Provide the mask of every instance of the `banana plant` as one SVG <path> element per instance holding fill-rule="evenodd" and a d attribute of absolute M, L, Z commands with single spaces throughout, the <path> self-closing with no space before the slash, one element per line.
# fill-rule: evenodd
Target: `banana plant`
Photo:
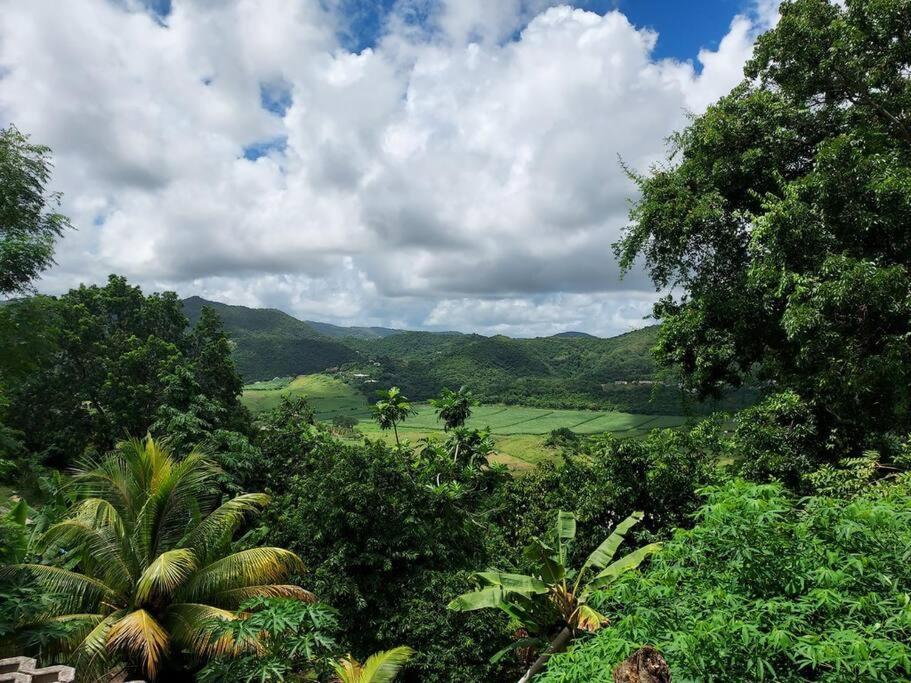
<path fill-rule="evenodd" d="M 660 549 L 659 542 L 646 545 L 615 560 L 614 556 L 631 528 L 643 518 L 643 512 L 635 512 L 615 527 L 613 531 L 589 556 L 578 571 L 568 567 L 569 553 L 576 534 L 576 519 L 574 513 L 559 511 L 548 543 L 536 538 L 524 551 L 532 569 L 529 575 L 492 570 L 476 573 L 479 589 L 463 594 L 449 603 L 449 609 L 462 612 L 490 608 L 502 610 L 522 626 L 529 635 L 515 641 L 493 656 L 495 662 L 514 649 L 533 647 L 543 650 L 518 683 L 526 683 L 543 668 L 551 655 L 565 649 L 580 632 L 594 632 L 606 625 L 609 620 L 588 603 L 595 591 L 608 587 L 625 573 L 636 568 L 648 557 Z"/>

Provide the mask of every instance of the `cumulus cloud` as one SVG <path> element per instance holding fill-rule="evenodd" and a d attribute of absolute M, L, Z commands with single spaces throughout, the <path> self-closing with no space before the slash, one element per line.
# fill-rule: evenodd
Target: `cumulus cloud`
<path fill-rule="evenodd" d="M 634 26 L 617 10 L 602 15 L 544 1 L 400 0 L 375 46 L 353 54 L 340 43 L 344 20 L 331 3 L 272 0 L 173 0 L 171 13 L 163 19 L 132 2 L 34 0 L 2 3 L 0 24 L 0 116 L 55 149 L 55 187 L 65 192 L 65 208 L 78 228 L 59 245 L 58 266 L 45 276 L 41 288 L 53 292 L 118 271 L 152 289 L 169 288 L 242 304 L 277 306 L 302 317 L 334 321 L 529 335 L 577 329 L 608 335 L 639 326 L 655 295 L 640 272 L 621 280 L 610 248 L 624 225 L 632 188 L 618 161 L 643 169 L 664 155 L 664 137 L 737 83 L 757 32 L 774 21 L 776 3 L 762 0 L 752 16 L 736 16 L 717 50 L 700 52 L 697 64 L 651 57 L 658 34 Z"/>

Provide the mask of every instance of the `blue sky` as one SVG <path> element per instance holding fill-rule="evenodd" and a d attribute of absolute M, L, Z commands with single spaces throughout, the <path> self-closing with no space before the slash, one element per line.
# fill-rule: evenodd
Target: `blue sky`
<path fill-rule="evenodd" d="M 747 0 L 577 0 L 566 4 L 602 14 L 612 9 L 620 9 L 636 26 L 653 28 L 661 36 L 654 53 L 656 58 L 670 57 L 682 60 L 695 59 L 701 48 L 716 49 L 735 15 L 749 10 L 751 3 Z M 340 0 L 338 7 L 347 24 L 343 42 L 348 48 L 356 51 L 374 46 L 383 29 L 384 19 L 396 4 L 397 0 Z M 142 0 L 158 17 L 166 17 L 171 10 L 172 0 Z"/>
<path fill-rule="evenodd" d="M 749 10 L 751 3 L 746 0 L 577 0 L 566 4 L 602 14 L 612 9 L 620 9 L 636 26 L 653 28 L 661 35 L 654 54 L 658 58 L 672 57 L 683 60 L 695 60 L 701 48 L 716 49 L 720 40 L 727 31 L 734 15 Z M 341 7 L 349 22 L 350 32 L 345 41 L 349 48 L 357 50 L 373 46 L 382 29 L 384 18 L 395 4 L 397 0 L 342 0 Z M 148 0 L 161 5 L 167 4 L 171 0 Z"/>

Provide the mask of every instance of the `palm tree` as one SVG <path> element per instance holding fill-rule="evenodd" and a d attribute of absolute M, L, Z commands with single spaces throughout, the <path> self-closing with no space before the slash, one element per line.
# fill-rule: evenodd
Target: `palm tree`
<path fill-rule="evenodd" d="M 383 430 L 393 429 L 397 447 L 401 446 L 397 430 L 397 424 L 416 412 L 406 397 L 402 395 L 399 387 L 392 387 L 386 391 L 378 392 L 379 399 L 372 407 L 374 418 Z"/>
<path fill-rule="evenodd" d="M 544 651 L 531 665 L 518 683 L 526 683 L 542 669 L 551 655 L 564 649 L 582 631 L 594 632 L 607 623 L 607 619 L 587 603 L 594 591 L 607 587 L 623 574 L 639 566 L 641 562 L 660 548 L 660 543 L 649 544 L 614 561 L 613 557 L 630 529 L 643 518 L 643 512 L 635 512 L 618 525 L 610 535 L 590 555 L 578 572 L 567 567 L 570 546 L 576 534 L 576 519 L 572 513 L 560 511 L 557 516 L 551 545 L 537 539 L 525 549 L 525 556 L 534 565 L 531 575 L 512 574 L 496 571 L 479 572 L 476 577 L 481 585 L 480 589 L 457 597 L 448 606 L 451 610 L 466 611 L 488 608 L 499 608 L 521 624 L 529 636 L 519 639 L 494 656 L 498 659 L 513 649 L 531 646 L 543 647 Z"/>
<path fill-rule="evenodd" d="M 444 429 L 448 431 L 456 428 L 463 427 L 472 414 L 472 408 L 474 401 L 472 394 L 465 385 L 456 392 L 444 387 L 439 398 L 430 400 L 430 404 L 436 409 L 438 418 L 444 422 Z"/>
<path fill-rule="evenodd" d="M 100 679 L 103 674 L 125 669 L 154 680 L 171 654 L 186 651 L 198 657 L 234 652 L 232 640 L 212 636 L 211 621 L 237 618 L 234 612 L 243 601 L 254 596 L 288 597 L 313 602 L 313 594 L 287 582 L 289 576 L 303 569 L 299 557 L 282 548 L 258 547 L 232 552 L 231 541 L 240 524 L 267 506 L 268 496 L 256 493 L 241 495 L 217 506 L 213 493 L 216 468 L 195 451 L 179 462 L 151 438 L 127 441 L 104 459 L 89 462 L 73 479 L 79 499 L 67 519 L 48 528 L 42 544 L 56 550 L 64 565 L 20 564 L 0 567 L 0 576 L 20 576 L 31 580 L 58 599 L 43 619 L 70 624 L 74 631 L 63 646 L 70 651 L 80 673 Z"/>
<path fill-rule="evenodd" d="M 401 646 L 371 655 L 362 665 L 349 655 L 334 665 L 336 683 L 389 683 L 394 680 L 401 668 L 413 656 L 414 652 L 411 648 Z"/>

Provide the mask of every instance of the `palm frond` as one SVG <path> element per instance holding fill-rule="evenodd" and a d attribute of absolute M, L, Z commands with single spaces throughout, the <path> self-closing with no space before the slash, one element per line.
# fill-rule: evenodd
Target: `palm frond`
<path fill-rule="evenodd" d="M 362 668 L 361 664 L 349 654 L 345 657 L 332 664 L 337 683 L 360 683 Z"/>
<path fill-rule="evenodd" d="M 201 601 L 208 602 L 208 597 L 228 590 L 252 586 L 284 582 L 293 573 L 303 571 L 303 563 L 294 553 L 280 548 L 270 547 L 259 547 L 238 552 L 217 560 L 197 571 L 189 580 L 185 589 L 178 594 L 189 602 Z"/>
<path fill-rule="evenodd" d="M 109 648 L 125 652 L 128 658 L 139 664 L 149 678 L 154 679 L 169 648 L 169 636 L 162 626 L 158 623 L 150 613 L 142 608 L 128 613 L 110 627 L 107 640 Z"/>
<path fill-rule="evenodd" d="M 121 619 L 128 612 L 124 610 L 118 610 L 104 617 L 89 631 L 84 635 L 79 643 L 73 648 L 73 660 L 81 674 L 88 679 L 94 678 L 100 680 L 102 672 L 109 668 L 110 654 L 107 649 L 108 637 L 112 625 Z"/>
<path fill-rule="evenodd" d="M 269 503 L 269 496 L 261 493 L 240 495 L 221 505 L 181 538 L 177 545 L 194 549 L 198 556 L 202 557 L 206 548 L 216 545 L 217 541 L 234 533 L 241 524 L 249 517 L 261 511 Z"/>
<path fill-rule="evenodd" d="M 94 527 L 79 519 L 68 519 L 51 526 L 41 538 L 43 547 L 58 546 L 65 549 L 80 549 L 86 556 L 86 561 L 99 568 L 99 577 L 109 587 L 118 591 L 124 591 L 130 586 L 132 578 L 131 570 L 124 556 L 123 547 L 115 530 L 109 527 Z"/>
<path fill-rule="evenodd" d="M 167 597 L 174 594 L 177 589 L 192 573 L 197 567 L 197 560 L 195 554 L 190 549 L 175 549 L 160 554 L 146 569 L 140 577 L 136 584 L 136 599 L 141 602 L 156 598 Z"/>
<path fill-rule="evenodd" d="M 33 581 L 44 589 L 47 593 L 54 594 L 56 606 L 59 610 L 58 614 L 69 613 L 94 612 L 102 601 L 116 603 L 118 598 L 117 593 L 100 580 L 58 567 L 34 564 L 0 565 L 0 579 L 18 577 Z"/>
<path fill-rule="evenodd" d="M 235 643 L 228 633 L 217 637 L 212 628 L 216 621 L 231 621 L 238 618 L 234 612 L 204 604 L 194 603 L 176 603 L 169 606 L 165 618 L 166 624 L 173 640 L 174 644 L 199 656 L 215 656 L 239 653 L 243 648 Z"/>
<path fill-rule="evenodd" d="M 283 584 L 269 584 L 265 585 L 248 586 L 219 592 L 212 595 L 209 602 L 214 605 L 228 609 L 235 609 L 244 601 L 254 597 L 270 597 L 295 599 L 303 602 L 314 603 L 317 599 L 313 593 L 295 585 Z"/>
<path fill-rule="evenodd" d="M 391 683 L 402 668 L 414 654 L 414 650 L 405 646 L 401 646 L 377 653 L 369 657 L 364 664 L 360 676 L 359 683 Z"/>

